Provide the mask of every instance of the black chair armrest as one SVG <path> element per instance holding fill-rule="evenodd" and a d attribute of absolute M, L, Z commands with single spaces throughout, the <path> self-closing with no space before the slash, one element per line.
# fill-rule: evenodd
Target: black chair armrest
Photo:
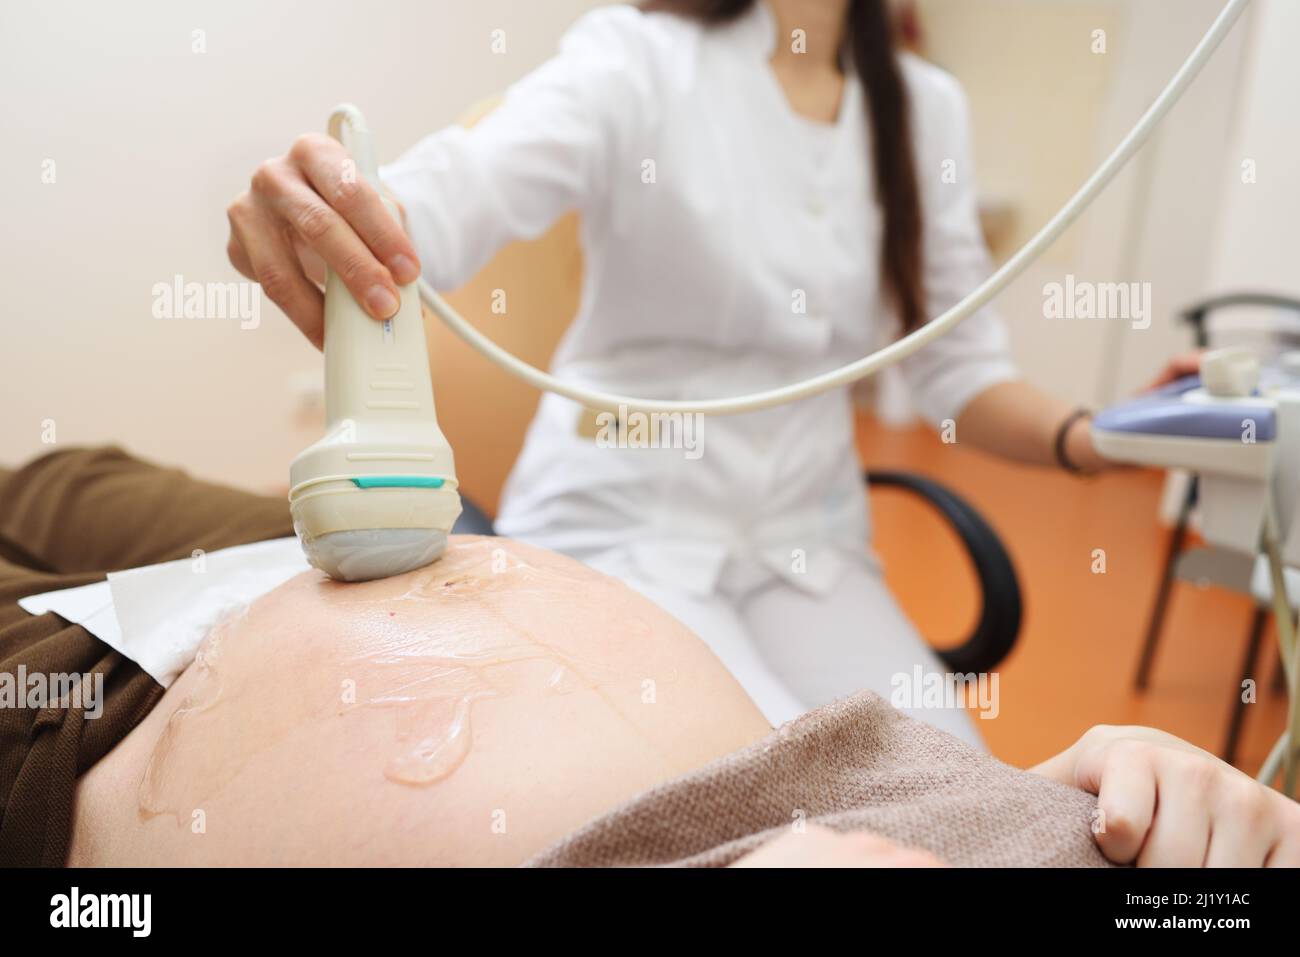
<path fill-rule="evenodd" d="M 979 620 L 972 634 L 959 646 L 937 652 L 948 667 L 959 674 L 991 672 L 1008 654 L 1016 642 L 1022 621 L 1022 601 L 1018 579 L 1010 558 L 997 534 L 971 505 L 938 482 L 919 475 L 902 472 L 873 470 L 865 473 L 864 478 L 868 485 L 903 489 L 919 496 L 936 509 L 958 534 L 973 564 L 981 586 L 982 606 Z"/>

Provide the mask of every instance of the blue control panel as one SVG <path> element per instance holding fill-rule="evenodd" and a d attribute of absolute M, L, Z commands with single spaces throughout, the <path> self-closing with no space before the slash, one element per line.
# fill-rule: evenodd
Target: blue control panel
<path fill-rule="evenodd" d="M 1199 376 L 1189 376 L 1149 393 L 1102 411 L 1093 418 L 1093 428 L 1103 431 L 1209 439 L 1229 439 L 1240 442 L 1245 419 L 1253 422 L 1255 441 L 1273 441 L 1277 430 L 1275 405 L 1261 397 L 1257 403 L 1248 398 L 1228 402 L 1188 401 L 1187 394 L 1201 386 Z"/>

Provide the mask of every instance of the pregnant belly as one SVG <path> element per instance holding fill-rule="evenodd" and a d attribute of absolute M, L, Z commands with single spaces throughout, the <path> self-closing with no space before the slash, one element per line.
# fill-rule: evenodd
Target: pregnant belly
<path fill-rule="evenodd" d="M 702 643 L 683 625 L 620 583 L 553 553 L 501 539 L 456 537 L 446 557 L 432 567 L 378 582 L 341 586 L 312 571 L 290 581 L 212 631 L 192 664 L 139 726 L 79 781 L 70 863 L 81 865 L 220 864 L 515 864 L 627 797 L 760 738 L 769 729 L 745 694 Z"/>

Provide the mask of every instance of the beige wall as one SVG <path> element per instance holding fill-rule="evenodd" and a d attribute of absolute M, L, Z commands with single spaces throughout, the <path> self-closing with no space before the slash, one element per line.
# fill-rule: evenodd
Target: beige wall
<path fill-rule="evenodd" d="M 1228 133 L 1241 94 L 1240 75 L 1249 25 L 1243 22 L 1237 28 L 1145 149 L 1085 216 L 998 299 L 997 306 L 1011 328 L 1014 353 L 1031 380 L 1074 402 L 1104 404 L 1142 385 L 1191 340 L 1172 320 L 1177 309 L 1210 289 L 1208 266 L 1215 241 Z M 934 57 L 961 78 L 971 100 L 981 191 L 1016 210 L 1016 246 L 1044 223 L 1116 145 L 1186 57 L 1223 5 L 1215 0 L 921 0 Z M 1136 330 L 1116 320 L 1045 320 L 1042 287 L 1069 274 L 1093 282 L 1151 282 L 1154 318 L 1150 328 Z M 1106 53 L 1091 51 L 1092 33 L 1106 31 Z"/>
<path fill-rule="evenodd" d="M 1088 398 L 1098 402 L 1112 401 L 1143 385 L 1170 355 L 1187 349 L 1192 342 L 1190 330 L 1174 319 L 1179 310 L 1219 288 L 1209 269 L 1217 238 L 1220 208 L 1227 185 L 1223 172 L 1229 159 L 1229 133 L 1248 95 L 1241 81 L 1253 58 L 1250 41 L 1256 30 L 1256 15 L 1270 0 L 1257 0 L 1126 175 L 1088 222 L 1087 272 L 1152 283 L 1156 319 L 1150 329 L 1135 330 L 1122 323 L 1105 323 L 1096 380 Z M 1181 0 L 1177 4 L 1144 2 L 1131 5 L 1133 40 L 1125 54 L 1125 85 L 1112 102 L 1105 135 L 1110 143 L 1116 140 L 1168 79 L 1168 75 L 1189 52 L 1222 6 L 1221 0 Z M 1283 114 L 1276 114 L 1272 122 L 1285 123 Z"/>
<path fill-rule="evenodd" d="M 187 466 L 200 474 L 260 489 L 282 485 L 292 456 L 315 437 L 316 419 L 297 414 L 301 390 L 319 379 L 320 357 L 268 302 L 255 331 L 226 320 L 158 320 L 151 315 L 153 285 L 179 274 L 192 281 L 228 281 L 237 278 L 225 259 L 225 208 L 262 158 L 284 150 L 297 132 L 322 128 L 331 106 L 348 98 L 365 108 L 386 158 L 503 87 L 551 54 L 563 29 L 595 0 L 358 2 L 354 0 L 177 2 L 136 0 L 130 4 L 7 0 L 0 9 L 0 212 L 0 262 L 5 280 L 5 304 L 0 316 L 0 462 L 13 463 L 42 451 L 43 422 L 53 419 L 59 444 L 117 441 L 142 454 Z M 506 54 L 490 52 L 491 30 L 505 30 Z M 205 30 L 207 53 L 191 53 L 192 30 Z M 40 180 L 46 159 L 55 160 L 55 183 Z"/>
<path fill-rule="evenodd" d="M 211 477 L 263 489 L 282 484 L 292 455 L 316 436 L 317 418 L 301 402 L 319 380 L 319 357 L 268 303 L 255 331 L 228 320 L 161 320 L 151 317 L 152 286 L 177 274 L 204 282 L 236 278 L 225 260 L 225 208 L 260 159 L 283 149 L 296 131 L 320 128 L 331 104 L 349 98 L 367 110 L 386 158 L 521 75 L 551 52 L 561 32 L 592 0 L 262 3 L 251 0 L 183 6 L 163 0 L 136 2 L 129 17 L 113 4 L 9 1 L 0 15 L 0 119 L 7 134 L 0 155 L 0 258 L 8 281 L 0 350 L 0 463 L 40 452 L 43 423 L 53 419 L 60 444 L 111 441 Z M 1300 88 L 1284 37 L 1296 35 L 1293 0 L 1257 0 L 1273 28 L 1256 31 L 1260 48 L 1247 50 L 1241 29 L 1146 154 L 1146 169 L 1132 172 L 999 303 L 1012 328 L 1015 354 L 1034 379 L 1078 401 L 1100 401 L 1139 382 L 1185 340 L 1166 320 L 1173 309 L 1212 286 L 1287 280 L 1286 240 L 1296 221 L 1296 192 L 1245 192 L 1227 178 L 1243 148 L 1259 155 L 1261 171 L 1292 169 L 1297 152 L 1284 83 Z M 1189 50 L 1220 5 L 1216 0 L 923 0 L 935 59 L 958 74 L 971 96 L 982 191 L 1015 209 L 1014 238 L 1022 239 L 1052 213 L 1127 128 Z M 1050 324 L 1042 318 L 1042 284 L 1069 271 L 1083 278 L 1147 280 L 1156 286 L 1157 325 L 1140 333 L 1087 322 Z M 1107 55 L 1087 52 L 1095 28 L 1108 30 Z M 507 53 L 489 52 L 493 29 L 505 30 Z M 205 30 L 207 53 L 190 52 L 195 29 Z M 56 183 L 40 182 L 45 160 L 56 162 Z M 1256 98 L 1239 111 L 1239 78 Z M 475 429 L 455 436 L 468 457 Z M 455 417 L 458 398 L 439 401 Z"/>
<path fill-rule="evenodd" d="M 1015 213 L 1004 254 L 1023 243 L 1060 206 L 1062 198 L 1090 173 L 1101 114 L 1112 86 L 1115 61 L 1113 42 L 1124 19 L 1123 5 L 1112 0 L 1067 3 L 1031 0 L 921 0 L 928 57 L 962 80 L 974 119 L 974 143 L 981 194 L 987 199 L 1009 204 Z M 1076 251 L 1078 234 L 1070 233 L 1049 252 L 1048 261 L 1068 262 Z M 1104 29 L 1111 40 L 1111 53 L 1099 56 L 1089 50 L 1093 29 Z"/>

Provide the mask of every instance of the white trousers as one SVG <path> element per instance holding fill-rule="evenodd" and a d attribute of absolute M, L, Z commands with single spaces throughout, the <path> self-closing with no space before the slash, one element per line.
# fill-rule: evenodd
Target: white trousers
<path fill-rule="evenodd" d="M 872 690 L 889 701 L 895 675 L 911 676 L 917 664 L 928 674 L 949 671 L 916 631 L 892 597 L 877 569 L 863 556 L 861 561 L 851 561 L 829 595 L 812 595 L 746 560 L 729 560 L 712 595 L 702 596 L 649 579 L 620 549 L 583 558 L 590 566 L 620 579 L 689 626 L 708 645 L 774 725 L 861 690 Z M 974 723 L 963 708 L 913 708 L 900 709 L 981 749 L 985 747 Z"/>

